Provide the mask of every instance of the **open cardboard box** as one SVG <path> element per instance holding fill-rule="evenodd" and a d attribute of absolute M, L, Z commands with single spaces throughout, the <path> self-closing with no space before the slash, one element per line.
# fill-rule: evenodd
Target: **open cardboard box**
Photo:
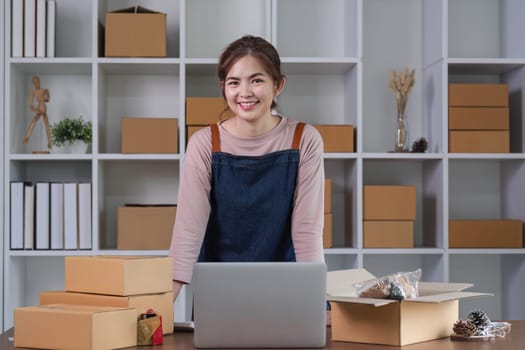
<path fill-rule="evenodd" d="M 376 277 L 364 269 L 353 269 L 328 272 L 327 277 L 327 297 L 331 304 L 332 330 L 332 340 L 391 345 L 405 345 L 450 336 L 454 322 L 458 320 L 458 305 L 460 299 L 475 297 L 491 294 L 462 291 L 474 285 L 466 283 L 439 283 L 419 282 L 419 297 L 401 301 L 385 299 L 359 298 L 353 284 L 375 278 Z"/>

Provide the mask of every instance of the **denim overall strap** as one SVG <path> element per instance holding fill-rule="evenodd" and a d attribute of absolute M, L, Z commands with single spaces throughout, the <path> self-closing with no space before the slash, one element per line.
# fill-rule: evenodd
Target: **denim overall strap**
<path fill-rule="evenodd" d="M 291 234 L 291 223 L 299 161 L 299 145 L 305 123 L 297 124 L 291 149 L 273 152 L 262 156 L 238 156 L 222 152 L 220 148 L 220 137 L 217 123 L 212 125 L 212 162 L 210 199 L 211 211 L 203 243 L 198 261 L 296 261 Z"/>

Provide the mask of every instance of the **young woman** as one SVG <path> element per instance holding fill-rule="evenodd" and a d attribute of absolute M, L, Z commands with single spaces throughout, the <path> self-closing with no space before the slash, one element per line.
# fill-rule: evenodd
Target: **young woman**
<path fill-rule="evenodd" d="M 182 284 L 191 283 L 194 262 L 199 261 L 324 261 L 322 241 L 324 193 L 323 145 L 320 135 L 312 126 L 297 122 L 275 113 L 275 99 L 285 87 L 286 80 L 280 69 L 280 59 L 276 49 L 262 37 L 246 36 L 231 43 L 219 57 L 218 74 L 222 94 L 234 116 L 196 132 L 189 141 L 184 161 L 179 193 L 177 213 L 170 250 L 173 261 L 173 275 L 174 297 L 178 295 Z"/>

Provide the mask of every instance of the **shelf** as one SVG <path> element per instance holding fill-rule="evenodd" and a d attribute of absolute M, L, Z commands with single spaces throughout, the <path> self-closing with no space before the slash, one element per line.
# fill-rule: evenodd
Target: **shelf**
<path fill-rule="evenodd" d="M 477 248 L 461 249 L 449 248 L 448 253 L 452 255 L 493 255 L 525 255 L 525 249 L 513 248 Z"/>
<path fill-rule="evenodd" d="M 500 75 L 525 66 L 525 59 L 494 58 L 485 59 L 477 58 L 468 59 L 466 58 L 450 58 L 447 60 L 448 66 L 448 73 L 456 75 L 469 75 L 492 74 Z"/>
<path fill-rule="evenodd" d="M 95 157 L 91 154 L 58 154 L 52 153 L 50 154 L 13 154 L 9 155 L 9 159 L 15 161 L 47 161 L 56 160 L 60 161 L 83 160 L 91 160 Z"/>
<path fill-rule="evenodd" d="M 88 58 L 12 58 L 8 60 L 8 65 L 10 62 L 14 69 L 27 74 L 44 74 L 49 75 L 53 74 L 58 75 L 84 75 L 91 74 L 92 68 L 92 61 Z"/>
<path fill-rule="evenodd" d="M 406 254 L 411 255 L 441 255 L 444 253 L 444 249 L 438 248 L 407 248 L 403 249 L 395 248 L 386 248 L 382 249 L 370 248 L 363 248 L 363 255 L 390 255 L 388 254 L 395 255 L 402 255 Z"/>
<path fill-rule="evenodd" d="M 97 61 L 101 69 L 107 74 L 132 75 L 143 75 L 147 74 L 156 75 L 168 74 L 175 75 L 179 75 L 180 59 L 172 58 L 145 59 L 141 58 L 99 58 Z"/>
<path fill-rule="evenodd" d="M 132 160 L 153 161 L 163 161 L 174 160 L 178 161 L 182 159 L 182 156 L 179 154 L 122 154 L 118 153 L 114 154 L 111 154 L 97 154 L 96 158 L 103 161 L 128 161 Z"/>

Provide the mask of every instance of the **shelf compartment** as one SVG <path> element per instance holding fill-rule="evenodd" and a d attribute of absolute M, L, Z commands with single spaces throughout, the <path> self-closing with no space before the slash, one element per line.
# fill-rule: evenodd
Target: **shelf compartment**
<path fill-rule="evenodd" d="M 191 58 L 217 58 L 229 43 L 248 33 L 255 36 L 260 36 L 270 40 L 270 27 L 269 23 L 270 9 L 270 2 L 263 0 L 223 0 L 219 2 L 212 0 L 192 0 L 185 3 L 186 29 L 186 38 L 192 38 L 185 40 L 185 56 Z"/>
<path fill-rule="evenodd" d="M 273 31 L 277 48 L 282 56 L 322 57 L 326 56 L 339 57 L 359 57 L 359 40 L 355 34 L 360 32 L 360 2 L 356 0 L 330 0 L 326 1 L 308 0 L 275 0 L 274 24 Z M 299 27 L 293 19 L 301 18 L 302 23 L 308 23 Z"/>
<path fill-rule="evenodd" d="M 29 154 L 33 151 L 48 150 L 43 117 L 38 120 L 27 145 L 23 143 L 24 138 L 35 113 L 30 110 L 28 103 L 30 96 L 35 89 L 32 82 L 32 78 L 37 75 L 40 79 L 40 87 L 49 90 L 50 100 L 46 104 L 49 123 L 53 124 L 67 117 L 81 117 L 85 120 L 92 120 L 92 100 L 91 65 L 83 63 L 66 63 L 62 71 L 62 64 L 43 64 L 39 63 L 31 64 L 16 64 L 10 66 L 9 76 L 11 96 L 6 102 L 7 114 L 5 127 L 10 131 L 6 138 L 8 142 L 10 154 Z M 36 99 L 32 105 L 37 106 Z"/>
<path fill-rule="evenodd" d="M 43 160 L 39 161 L 25 160 L 15 160 L 10 162 L 10 181 L 48 182 L 92 182 L 92 164 L 91 160 L 55 160 Z"/>
<path fill-rule="evenodd" d="M 448 1 L 448 12 L 447 17 L 448 29 L 448 56 L 456 58 L 516 58 L 525 57 L 525 52 L 522 42 L 521 34 L 525 29 L 525 24 L 522 19 L 525 12 L 525 4 L 518 0 L 486 0 L 482 1 L 462 0 Z"/>
<path fill-rule="evenodd" d="M 181 13 L 181 0 L 172 0 L 168 1 L 164 0 L 124 0 L 116 1 L 98 0 L 98 25 L 103 27 L 99 29 L 99 41 L 97 44 L 99 51 L 96 55 L 100 56 L 103 51 L 102 45 L 104 41 L 105 16 L 107 12 L 132 7 L 139 5 L 154 11 L 159 12 L 166 13 L 167 16 L 166 31 L 167 57 L 172 58 L 179 58 L 180 56 L 181 27 L 180 23 Z"/>
<path fill-rule="evenodd" d="M 450 159 L 449 164 L 449 171 L 448 204 L 450 220 L 473 219 L 515 219 L 525 221 L 525 214 L 523 210 L 525 194 L 525 159 Z"/>
<path fill-rule="evenodd" d="M 179 75 L 180 65 L 180 60 L 172 58 L 145 59 L 139 58 L 99 58 L 97 62 L 99 63 L 99 67 L 105 74 L 126 75 Z"/>
<path fill-rule="evenodd" d="M 99 163 L 98 172 L 98 220 L 99 232 L 98 239 L 99 243 L 98 249 L 117 249 L 117 217 L 118 207 L 128 204 L 177 204 L 179 181 L 180 162 L 168 160 L 104 160 Z"/>
<path fill-rule="evenodd" d="M 360 264 L 359 263 L 359 256 L 356 254 L 352 254 L 346 253 L 344 254 L 330 254 L 325 256 L 325 261 L 327 265 L 328 271 L 342 270 L 359 268 Z"/>
<path fill-rule="evenodd" d="M 416 220 L 414 224 L 414 248 L 443 248 L 443 235 L 444 229 L 443 225 L 444 201 L 443 191 L 444 175 L 444 169 L 442 160 L 438 159 L 396 159 L 392 160 L 370 159 L 363 159 L 363 186 L 370 185 L 412 185 L 416 186 Z"/>
<path fill-rule="evenodd" d="M 451 254 L 449 258 L 450 282 L 464 282 L 473 283 L 472 291 L 490 293 L 495 295 L 465 300 L 460 303 L 460 317 L 463 318 L 474 309 L 483 309 L 492 320 L 505 319 L 518 319 L 525 313 L 525 306 L 522 301 L 523 291 L 523 283 L 525 283 L 525 258 L 523 254 L 512 255 L 484 254 L 477 255 L 473 254 Z"/>
<path fill-rule="evenodd" d="M 180 105 L 180 79 L 178 69 L 174 69 L 170 74 L 138 74 L 130 75 L 120 74 L 108 69 L 108 71 L 99 71 L 98 80 L 99 97 L 98 102 L 98 124 L 95 130 L 98 137 L 98 154 L 113 154 L 121 152 L 121 123 L 122 117 L 179 118 L 179 153 L 181 149 L 181 137 L 183 121 L 179 115 Z M 135 65 L 129 65 L 130 69 Z"/>
<path fill-rule="evenodd" d="M 357 247 L 357 210 L 358 206 L 357 185 L 357 161 L 350 159 L 341 160 L 333 159 L 325 159 L 324 163 L 325 167 L 325 177 L 331 179 L 332 183 L 332 240 L 334 249 Z"/>

